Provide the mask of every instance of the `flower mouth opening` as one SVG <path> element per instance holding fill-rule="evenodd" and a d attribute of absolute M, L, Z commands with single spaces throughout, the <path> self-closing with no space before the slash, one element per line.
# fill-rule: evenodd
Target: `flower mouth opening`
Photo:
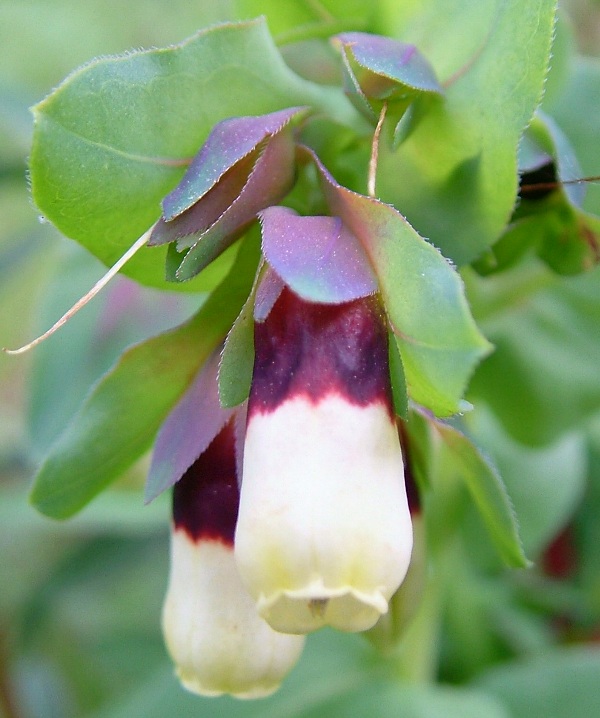
<path fill-rule="evenodd" d="M 304 638 L 276 632 L 259 616 L 254 603 L 241 584 L 231 546 L 213 540 L 193 542 L 185 531 L 175 531 L 171 538 L 171 574 L 162 614 L 162 626 L 167 649 L 175 665 L 175 672 L 183 686 L 192 693 L 209 697 L 228 695 L 242 699 L 266 697 L 277 690 L 283 678 L 298 660 L 304 644 Z"/>
<path fill-rule="evenodd" d="M 319 581 L 300 589 L 278 591 L 268 596 L 261 594 L 257 602 L 259 614 L 277 631 L 284 633 L 302 634 L 312 632 L 327 626 L 346 632 L 360 632 L 370 629 L 383 614 L 387 613 L 388 603 L 381 591 L 364 592 L 349 586 L 344 586 L 336 589 L 328 588 Z"/>
<path fill-rule="evenodd" d="M 212 687 L 201 682 L 198 677 L 194 672 L 188 672 L 181 669 L 177 669 L 176 674 L 182 686 L 189 692 L 209 698 L 215 698 L 225 695 L 229 695 L 237 699 L 246 700 L 265 698 L 276 692 L 280 686 L 280 682 L 274 683 L 257 683 L 253 685 L 246 691 L 240 691 L 238 686 L 234 685 L 232 681 L 231 686 L 223 685 L 222 689 L 217 690 Z"/>

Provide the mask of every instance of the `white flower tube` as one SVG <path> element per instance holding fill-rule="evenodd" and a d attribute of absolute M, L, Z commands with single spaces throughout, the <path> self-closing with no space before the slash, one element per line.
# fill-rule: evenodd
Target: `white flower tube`
<path fill-rule="evenodd" d="M 225 693 L 241 698 L 256 698 L 271 694 L 296 662 L 302 650 L 304 637 L 278 634 L 258 615 L 256 607 L 240 580 L 233 554 L 233 538 L 238 502 L 232 427 L 230 423 L 175 486 L 173 509 L 174 524 L 171 545 L 171 569 L 168 589 L 163 610 L 163 630 L 167 647 L 174 662 L 179 679 L 187 689 L 205 696 L 215 696 Z"/>
<path fill-rule="evenodd" d="M 276 630 L 291 633 L 305 633 L 327 625 L 349 632 L 369 629 L 387 609 L 388 602 L 406 575 L 412 547 L 412 529 L 405 491 L 402 456 L 391 401 L 386 330 L 377 300 L 370 298 L 335 306 L 306 303 L 286 288 L 264 323 L 256 325 L 255 340 L 256 354 L 244 452 L 244 470 L 235 545 L 235 553 L 241 576 L 266 621 Z"/>

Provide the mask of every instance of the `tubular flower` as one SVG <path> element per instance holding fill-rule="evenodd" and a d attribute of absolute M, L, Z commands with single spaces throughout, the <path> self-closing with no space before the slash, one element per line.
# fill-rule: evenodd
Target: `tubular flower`
<path fill-rule="evenodd" d="M 259 612 L 275 630 L 291 633 L 306 633 L 327 625 L 346 631 L 361 631 L 370 628 L 387 609 L 389 600 L 406 575 L 412 547 L 412 530 L 403 478 L 402 456 L 392 409 L 386 326 L 378 299 L 372 296 L 335 305 L 306 302 L 285 286 L 264 322 L 255 324 L 255 356 L 244 452 L 244 470 L 234 551 L 242 579 L 257 603 Z"/>
<path fill-rule="evenodd" d="M 182 684 L 189 690 L 203 695 L 212 696 L 228 693 L 240 698 L 256 698 L 272 693 L 297 660 L 303 647 L 304 637 L 284 635 L 276 632 L 258 615 L 255 604 L 241 583 L 233 555 L 233 541 L 239 498 L 236 470 L 233 422 L 231 420 L 174 487 L 170 580 L 163 611 L 163 629 L 166 643 Z"/>

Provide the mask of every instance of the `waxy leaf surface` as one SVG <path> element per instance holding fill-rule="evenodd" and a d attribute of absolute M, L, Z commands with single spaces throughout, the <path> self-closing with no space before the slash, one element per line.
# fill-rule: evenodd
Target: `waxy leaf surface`
<path fill-rule="evenodd" d="M 440 92 L 441 89 L 431 67 L 415 46 L 406 44 L 383 36 L 373 35 L 365 33 L 350 32 L 341 34 L 335 37 L 352 55 L 355 60 L 364 68 L 375 74 L 417 91 Z M 368 89 L 363 86 L 363 90 Z"/>
<path fill-rule="evenodd" d="M 57 90 L 35 107 L 35 134 L 30 159 L 33 198 L 42 212 L 66 235 L 78 241 L 107 264 L 111 264 L 159 218 L 161 200 L 176 184 L 215 124 L 231 116 L 265 114 L 293 106 L 308 105 L 345 121 L 350 107 L 340 90 L 321 87 L 296 76 L 284 63 L 261 19 L 237 24 L 225 24 L 205 30 L 178 46 L 94 61 L 70 76 Z M 126 273 L 143 283 L 163 287 L 165 249 L 143 249 L 127 266 Z"/>
<path fill-rule="evenodd" d="M 519 139 L 540 101 L 549 59 L 556 0 L 485 0 L 475 4 L 469 0 L 455 0 L 450 11 L 446 0 L 430 0 L 424 3 L 384 3 L 381 25 L 385 32 L 415 45 L 432 64 L 444 89 L 444 100 L 432 99 L 417 117 L 412 118 L 412 131 L 397 150 L 393 150 L 390 135 L 380 146 L 377 192 L 380 198 L 395 205 L 417 230 L 457 264 L 467 263 L 483 253 L 498 237 L 511 216 L 517 192 L 516 152 Z"/>
<path fill-rule="evenodd" d="M 421 93 L 442 92 L 431 66 L 414 45 L 403 43 L 384 36 L 358 32 L 340 33 L 331 40 L 342 48 L 344 86 L 349 98 L 366 117 L 376 122 L 385 101 L 388 105 L 388 111 L 397 119 L 402 116 L 410 103 Z"/>
<path fill-rule="evenodd" d="M 526 567 L 530 564 L 524 553 L 520 537 L 516 516 L 504 484 L 497 470 L 481 453 L 467 437 L 455 428 L 441 422 L 431 422 L 432 432 L 443 442 L 444 462 L 447 471 L 451 466 L 466 486 L 487 528 L 492 541 L 500 556 L 507 565 L 515 567 Z"/>
<path fill-rule="evenodd" d="M 256 294 L 260 279 L 265 270 L 265 263 L 261 260 L 251 291 L 228 333 L 222 351 L 218 371 L 218 393 L 221 406 L 228 408 L 238 406 L 247 399 L 250 391 L 253 371 L 254 357 L 254 323 L 253 312 Z"/>
<path fill-rule="evenodd" d="M 223 212 L 215 223 L 206 230 L 181 239 L 177 243 L 178 250 L 183 250 L 186 246 L 190 247 L 175 276 L 181 281 L 188 280 L 200 272 L 230 244 L 244 227 L 255 219 L 258 211 L 271 204 L 277 203 L 292 187 L 295 175 L 294 145 L 288 129 L 271 139 L 258 159 L 239 195 Z M 185 214 L 194 214 L 197 208 L 201 212 L 202 201 Z M 180 218 L 176 218 L 173 223 L 177 223 Z"/>
<path fill-rule="evenodd" d="M 531 447 L 521 444 L 508 435 L 490 411 L 486 411 L 484 405 L 478 405 L 473 413 L 468 416 L 469 428 L 476 432 L 477 442 L 493 460 L 499 471 L 519 520 L 520 532 L 526 554 L 536 561 L 543 551 L 567 524 L 584 496 L 588 474 L 588 457 L 584 437 L 575 432 L 571 432 L 559 438 L 555 443 L 541 447 Z"/>
<path fill-rule="evenodd" d="M 186 324 L 172 331 L 153 338 L 128 350 L 110 372 L 95 386 L 78 413 L 55 444 L 38 472 L 31 496 L 32 503 L 43 513 L 54 518 L 66 518 L 74 514 L 110 483 L 118 477 L 149 449 L 157 431 L 172 407 L 189 385 L 200 367 L 224 336 L 247 296 L 258 257 L 256 243 L 247 243 L 242 248 L 228 277 L 207 300 L 195 317 Z"/>

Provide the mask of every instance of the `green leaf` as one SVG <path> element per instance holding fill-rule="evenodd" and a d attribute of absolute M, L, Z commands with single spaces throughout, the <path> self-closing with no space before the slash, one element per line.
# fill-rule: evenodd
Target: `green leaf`
<path fill-rule="evenodd" d="M 600 144 L 598 140 L 596 116 L 598 111 L 598 98 L 600 94 L 600 58 L 580 57 L 570 63 L 571 74 L 564 83 L 562 93 L 554 93 L 543 106 L 545 111 L 549 113 L 568 137 L 575 150 L 584 175 L 598 175 L 600 164 Z M 588 186 L 583 209 L 600 216 L 600 185 L 595 183 Z"/>
<path fill-rule="evenodd" d="M 320 87 L 295 75 L 284 63 L 268 33 L 264 19 L 249 22 L 217 26 L 201 32 L 179 46 L 96 60 L 70 76 L 58 89 L 34 108 L 35 129 L 30 161 L 33 198 L 43 213 L 66 235 L 78 241 L 107 264 L 112 264 L 160 215 L 160 200 L 177 184 L 190 158 L 195 154 L 216 123 L 230 116 L 264 114 L 290 106 L 309 105 L 344 122 L 354 115 L 340 89 Z M 144 248 L 127 266 L 125 272 L 142 283 L 164 288 L 165 248 Z M 193 281 L 178 289 L 195 290 L 198 285 Z"/>
<path fill-rule="evenodd" d="M 222 352 L 218 375 L 218 389 L 221 406 L 231 408 L 240 404 L 248 398 L 252 380 L 254 360 L 254 320 L 253 313 L 256 287 L 257 283 L 249 296 L 227 336 L 225 344 Z"/>
<path fill-rule="evenodd" d="M 538 111 L 522 140 L 520 147 L 520 168 L 523 173 L 520 182 L 521 200 L 506 231 L 493 248 L 493 263 L 488 256 L 482 271 L 498 271 L 515 262 L 531 247 L 535 248 L 540 257 L 555 271 L 562 274 L 575 274 L 592 268 L 600 259 L 600 219 L 579 209 L 587 189 L 583 184 L 571 182 L 582 177 L 582 172 L 568 139 L 550 117 Z"/>
<path fill-rule="evenodd" d="M 600 655 L 596 647 L 576 647 L 572 648 L 559 648 L 529 660 L 516 662 L 492 670 L 480 677 L 477 682 L 480 687 L 506 705 L 512 718 L 589 718 L 600 714 Z"/>
<path fill-rule="evenodd" d="M 486 401 L 509 432 L 519 441 L 526 444 L 541 445 L 553 442 L 560 434 L 582 425 L 588 417 L 600 409 L 600 385 L 596 357 L 600 356 L 600 269 L 576 277 L 560 278 L 532 260 L 512 270 L 481 280 L 471 276 L 469 282 L 470 296 L 478 322 L 497 350 L 480 365 L 471 382 L 471 399 L 476 406 L 479 400 Z"/>
<path fill-rule="evenodd" d="M 341 29 L 365 29 L 369 21 L 376 13 L 376 4 L 366 3 L 360 0 L 293 0 L 233 0 L 236 18 L 252 18 L 262 14 L 266 16 L 272 33 L 278 35 L 279 42 L 289 42 L 306 33 L 310 35 L 320 33 L 330 35 Z"/>
<path fill-rule="evenodd" d="M 401 356 L 394 335 L 390 333 L 388 339 L 389 361 L 390 375 L 394 408 L 396 415 L 406 420 L 408 414 L 408 399 L 405 375 Z"/>
<path fill-rule="evenodd" d="M 180 718 L 212 718 L 216 715 L 232 718 L 284 718 L 308 716 L 315 709 L 341 698 L 349 691 L 365 686 L 372 679 L 374 666 L 368 662 L 365 644 L 357 637 L 330 631 L 322 631 L 317 635 L 310 636 L 300 662 L 278 691 L 273 695 L 261 700 L 240 701 L 228 697 L 212 698 L 202 698 L 183 690 L 179 684 L 171 667 L 151 675 L 138 691 L 126 696 L 119 706 L 94 714 L 94 718 L 130 718 L 137 715 L 146 718 L 164 718 L 171 715 Z"/>
<path fill-rule="evenodd" d="M 199 306 L 197 297 L 157 291 L 142 287 L 122 276 L 117 276 L 97 298 L 69 321 L 60 331 L 37 348 L 32 357 L 32 368 L 29 378 L 28 430 L 32 438 L 28 447 L 36 461 L 44 456 L 88 394 L 90 386 L 109 370 L 126 347 L 155 335 L 184 321 Z M 72 244 L 64 257 L 53 270 L 49 283 L 44 288 L 44 301 L 39 311 L 38 328 L 47 328 L 83 295 L 104 272 L 100 263 L 81 248 Z"/>
<path fill-rule="evenodd" d="M 516 150 L 519 139 L 541 98 L 544 79 L 548 66 L 556 0 L 485 0 L 475 5 L 469 0 L 428 0 L 428 2 L 382 3 L 382 26 L 385 32 L 415 45 L 432 64 L 445 91 L 444 101 L 430 101 L 414 125 L 410 135 L 397 151 L 392 151 L 391 138 L 381 143 L 379 157 L 378 192 L 381 199 L 394 204 L 418 231 L 459 265 L 473 260 L 496 240 L 510 217 L 514 206 L 517 188 Z"/>
<path fill-rule="evenodd" d="M 519 520 L 520 532 L 526 554 L 535 559 L 552 538 L 566 525 L 583 497 L 586 482 L 587 468 L 585 444 L 581 436 L 570 434 L 564 436 L 551 445 L 535 448 L 520 444 L 508 435 L 489 410 L 480 405 L 466 418 L 480 445 L 489 453 L 500 472 Z"/>
<path fill-rule="evenodd" d="M 195 317 L 181 327 L 153 338 L 128 350 L 112 370 L 96 385 L 78 413 L 55 444 L 38 472 L 30 500 L 39 511 L 54 518 L 66 518 L 74 514 L 148 450 L 162 421 L 194 377 L 198 369 L 221 340 L 240 309 L 249 292 L 258 251 L 257 241 L 244 244 L 228 277 L 207 300 Z"/>
<path fill-rule="evenodd" d="M 524 553 L 520 537 L 516 516 L 504 484 L 496 468 L 481 453 L 465 435 L 447 424 L 430 421 L 432 433 L 441 443 L 438 447 L 442 453 L 441 463 L 443 470 L 454 474 L 463 481 L 480 513 L 498 553 L 507 565 L 520 568 L 529 566 L 529 562 Z"/>

